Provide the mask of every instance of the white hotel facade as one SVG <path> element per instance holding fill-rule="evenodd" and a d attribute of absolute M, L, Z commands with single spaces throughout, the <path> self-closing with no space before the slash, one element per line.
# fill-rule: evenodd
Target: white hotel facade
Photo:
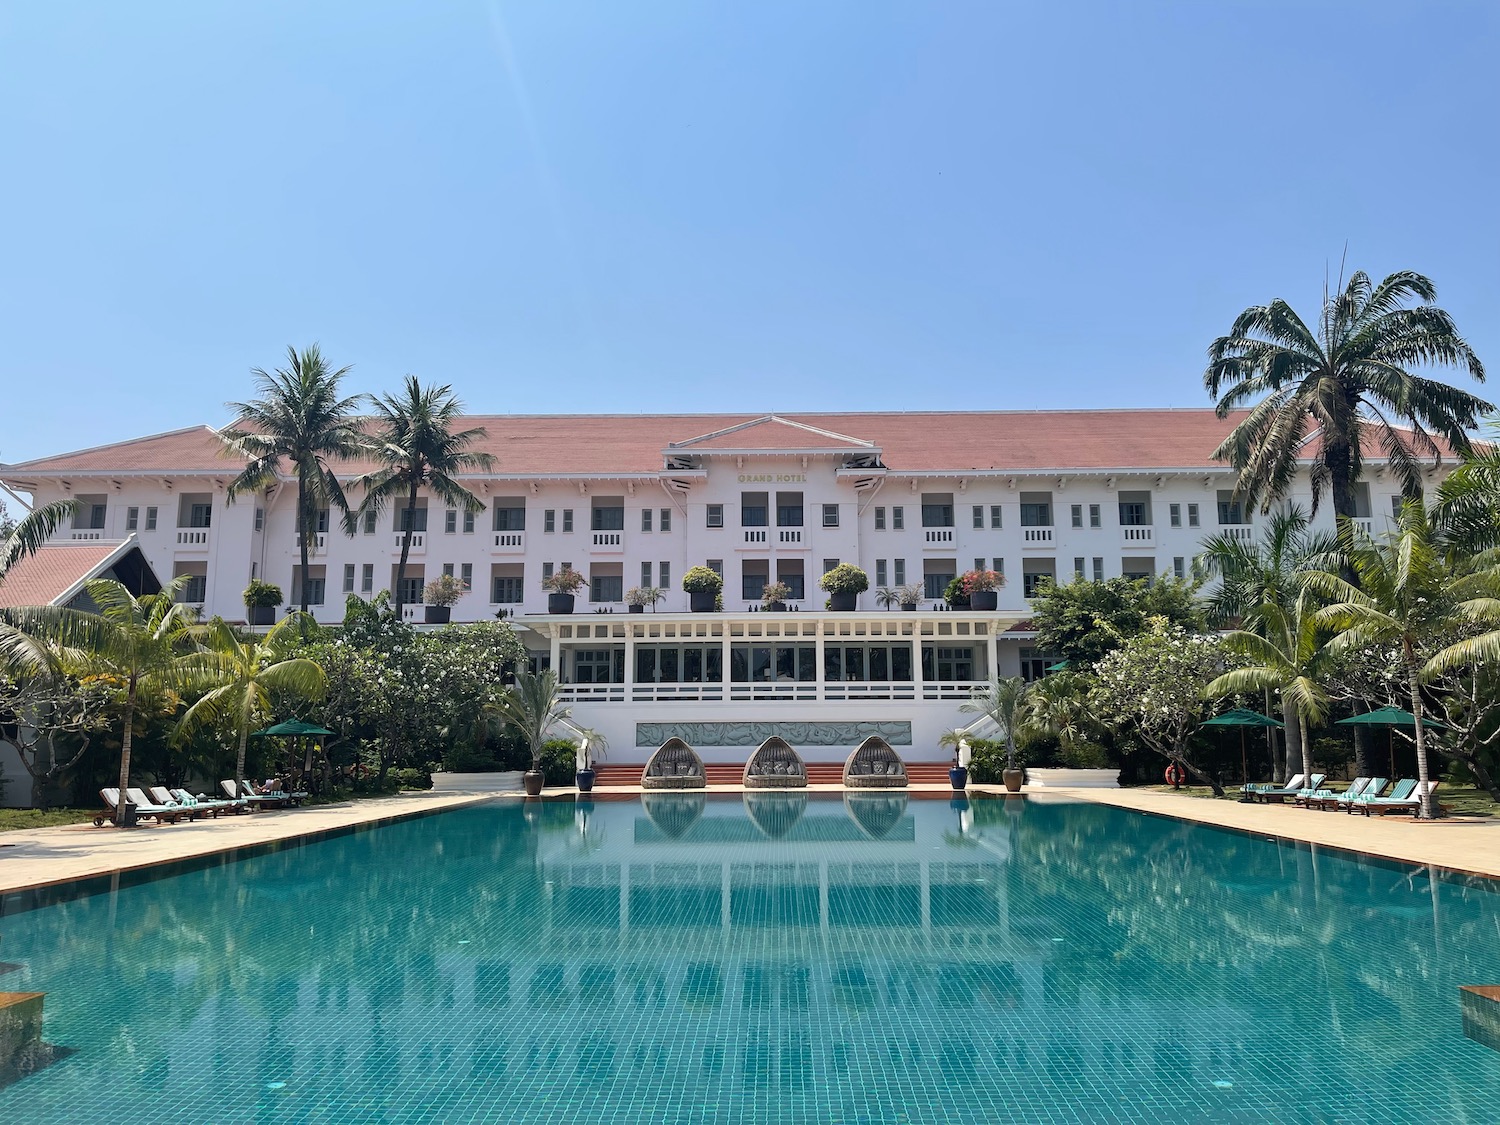
<path fill-rule="evenodd" d="M 940 733 L 966 721 L 957 708 L 991 674 L 1037 676 L 1050 661 L 1029 629 L 1029 598 L 1039 581 L 1187 574 L 1204 538 L 1220 533 L 1251 539 L 1262 517 L 1234 502 L 1234 473 L 1210 455 L 1238 417 L 1220 421 L 1210 409 L 753 416 L 489 416 L 465 420 L 485 428 L 494 469 L 463 480 L 487 507 L 473 517 L 424 495 L 413 530 L 405 594 L 411 620 L 422 621 L 421 587 L 443 572 L 459 578 L 466 592 L 453 609 L 454 622 L 510 617 L 539 664 L 558 669 L 578 719 L 608 736 L 610 763 L 642 762 L 666 737 L 679 734 L 711 762 L 742 761 L 763 738 L 780 733 L 811 761 L 841 760 L 866 734 L 880 733 L 910 760 L 937 760 Z M 189 576 L 185 598 L 228 620 L 245 620 L 242 590 L 253 577 L 279 584 L 295 606 L 305 582 L 319 622 L 341 621 L 346 597 L 393 589 L 403 534 L 401 511 L 387 510 L 346 535 L 335 512 L 325 514 L 306 575 L 299 574 L 295 479 L 231 502 L 226 491 L 237 470 L 211 427 L 198 427 L 0 468 L 0 481 L 40 503 L 71 497 L 82 505 L 60 544 L 135 541 L 160 578 Z M 1005 574 L 997 611 L 948 610 L 940 599 L 951 577 L 978 566 Z M 839 562 L 856 563 L 872 581 L 854 612 L 828 613 L 818 578 Z M 680 578 L 698 564 L 724 576 L 724 612 L 690 613 Z M 1378 532 L 1399 501 L 1399 484 L 1376 470 L 1359 487 L 1361 519 Z M 572 615 L 548 615 L 543 578 L 567 565 L 589 578 Z M 876 588 L 920 582 L 926 596 L 914 613 L 877 606 Z M 628 613 L 623 593 L 636 585 L 667 589 L 655 612 Z M 792 587 L 788 613 L 761 612 L 760 589 L 772 580 Z M 1305 482 L 1294 501 L 1310 506 Z"/>

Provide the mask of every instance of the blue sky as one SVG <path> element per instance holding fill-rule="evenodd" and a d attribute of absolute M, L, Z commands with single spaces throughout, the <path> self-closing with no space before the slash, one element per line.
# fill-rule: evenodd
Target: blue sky
<path fill-rule="evenodd" d="M 473 410 L 489 412 L 1007 408 L 1203 404 L 1203 350 L 1243 307 L 1281 295 L 1311 311 L 1347 243 L 1352 267 L 1424 271 L 1500 382 L 1497 81 L 1500 5 L 1382 3 L 890 3 L 448 2 L 49 2 L 0 6 L 0 216 L 0 460 L 12 461 L 196 423 L 226 421 L 224 402 L 250 393 L 249 367 L 277 365 L 286 345 L 319 341 L 334 360 L 356 365 L 351 389 L 390 390 L 406 372 L 452 383 Z"/>

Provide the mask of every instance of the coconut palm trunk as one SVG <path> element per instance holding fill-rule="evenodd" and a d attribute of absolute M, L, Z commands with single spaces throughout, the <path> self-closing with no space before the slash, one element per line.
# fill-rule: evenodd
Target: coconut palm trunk
<path fill-rule="evenodd" d="M 1420 796 L 1420 816 L 1425 819 L 1436 819 L 1438 811 L 1435 794 L 1430 791 L 1429 778 L 1420 676 L 1421 670 L 1412 646 L 1407 642 L 1403 647 L 1403 654 L 1411 700 L 1411 710 L 1415 720 L 1414 735 L 1417 763 L 1418 792 Z"/>
<path fill-rule="evenodd" d="M 235 783 L 237 787 L 245 777 L 249 726 L 248 722 L 240 722 L 239 727 L 236 760 L 236 767 L 234 777 Z"/>
<path fill-rule="evenodd" d="M 116 826 L 123 826 L 129 785 L 132 750 L 133 724 L 138 688 L 138 678 L 134 673 L 128 677 L 126 698 L 123 716 L 123 725 L 119 780 L 119 796 L 116 808 Z"/>
<path fill-rule="evenodd" d="M 416 503 L 418 498 L 419 480 L 418 476 L 412 476 L 403 519 L 404 530 L 395 586 L 396 586 L 394 599 L 396 618 L 401 619 L 404 601 L 404 585 L 415 521 Z"/>
<path fill-rule="evenodd" d="M 310 499 L 304 489 L 299 486 L 297 510 L 298 514 L 300 566 L 299 575 L 299 611 L 306 614 L 309 610 L 310 531 L 313 525 L 310 507 Z"/>

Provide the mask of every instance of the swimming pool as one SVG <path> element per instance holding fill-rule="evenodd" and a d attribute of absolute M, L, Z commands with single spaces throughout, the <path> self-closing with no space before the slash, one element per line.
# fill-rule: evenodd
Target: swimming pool
<path fill-rule="evenodd" d="M 879 793 L 827 798 L 783 793 L 714 799 L 680 793 L 594 804 L 502 802 L 433 815 L 74 897 L 11 896 L 0 916 L 0 958 L 21 967 L 0 977 L 0 989 L 45 992 L 46 1040 L 73 1053 L 0 1090 L 0 1122 L 282 1122 L 869 1122 L 1416 1122 L 1496 1119 L 1500 1053 L 1463 1035 L 1458 986 L 1500 983 L 1500 896 L 1495 885 L 1086 804 L 991 800 L 954 803 Z"/>

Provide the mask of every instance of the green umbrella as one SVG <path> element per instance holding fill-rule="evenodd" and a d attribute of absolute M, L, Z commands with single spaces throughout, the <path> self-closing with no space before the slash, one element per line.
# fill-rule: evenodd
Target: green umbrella
<path fill-rule="evenodd" d="M 1067 671 L 1070 667 L 1070 661 L 1063 659 L 1045 667 L 1044 671 L 1048 673 L 1053 673 Z"/>
<path fill-rule="evenodd" d="M 250 737 L 281 737 L 326 736 L 334 734 L 331 730 L 299 720 L 293 719 L 272 726 L 253 733 Z"/>
<path fill-rule="evenodd" d="M 1415 729 L 1416 719 L 1412 713 L 1392 706 L 1386 706 L 1373 711 L 1337 721 L 1335 725 L 1354 725 L 1383 726 L 1388 729 L 1388 745 L 1391 763 L 1391 773 L 1393 780 L 1395 773 L 1394 746 L 1394 728 L 1400 726 Z M 1445 729 L 1444 724 L 1423 716 L 1423 728 L 1436 729 Z"/>
<path fill-rule="evenodd" d="M 1202 725 L 1237 726 L 1241 728 L 1242 751 L 1242 782 L 1248 786 L 1248 773 L 1246 739 L 1246 728 L 1254 727 L 1263 728 L 1278 728 L 1284 726 L 1282 722 L 1249 709 L 1237 708 L 1207 721 Z M 1241 798 L 1241 803 L 1247 803 L 1251 800 L 1247 791 Z"/>

